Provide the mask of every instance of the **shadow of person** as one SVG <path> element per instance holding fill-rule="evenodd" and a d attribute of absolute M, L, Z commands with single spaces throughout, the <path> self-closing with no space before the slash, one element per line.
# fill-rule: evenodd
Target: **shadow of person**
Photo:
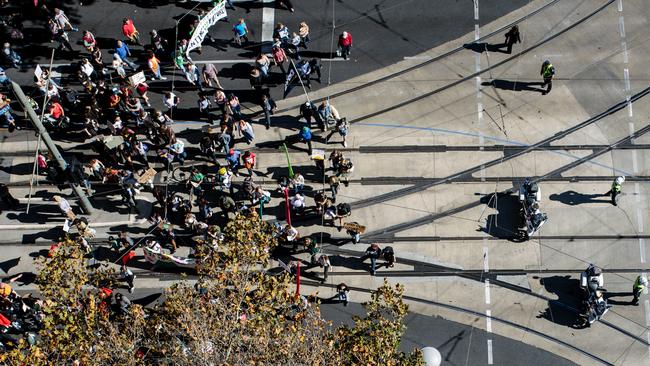
<path fill-rule="evenodd" d="M 575 328 L 579 328 L 579 318 L 582 299 L 583 295 L 579 285 L 579 280 L 572 278 L 568 275 L 563 276 L 555 276 L 539 279 L 541 284 L 543 285 L 547 292 L 557 295 L 557 300 L 550 299 L 548 302 L 548 308 L 537 316 L 537 318 L 543 318 L 557 324 Z M 534 279 L 540 278 L 535 276 Z"/>
<path fill-rule="evenodd" d="M 498 89 L 516 91 L 533 91 L 541 93 L 545 93 L 547 91 L 544 89 L 532 87 L 536 85 L 540 86 L 544 84 L 541 82 L 531 82 L 517 81 L 513 81 L 498 79 L 494 79 L 494 80 L 482 83 L 481 85 L 486 86 L 492 86 Z"/>
<path fill-rule="evenodd" d="M 632 305 L 634 304 L 633 297 L 633 293 L 631 292 L 604 292 L 603 296 L 604 296 L 608 303 L 608 304 L 615 305 Z M 623 301 L 611 299 L 615 297 L 631 297 L 629 301 Z"/>
<path fill-rule="evenodd" d="M 472 42 L 474 43 L 463 44 L 463 48 L 471 50 L 478 53 L 487 52 L 497 52 L 506 53 L 508 51 L 500 49 L 507 46 L 507 43 L 495 44 L 491 44 L 484 42 Z"/>
<path fill-rule="evenodd" d="M 554 201 L 558 201 L 564 204 L 572 206 L 587 203 L 611 203 L 610 199 L 594 199 L 600 197 L 609 197 L 609 194 L 582 194 L 571 190 L 557 194 L 553 194 L 549 196 L 550 200 Z"/>
<path fill-rule="evenodd" d="M 481 198 L 480 202 L 498 211 L 497 213 L 488 215 L 486 219 L 485 225 L 477 229 L 497 238 L 514 241 L 519 239 L 518 230 L 522 223 L 520 211 L 521 207 L 518 197 L 510 194 L 497 193 L 487 195 Z"/>

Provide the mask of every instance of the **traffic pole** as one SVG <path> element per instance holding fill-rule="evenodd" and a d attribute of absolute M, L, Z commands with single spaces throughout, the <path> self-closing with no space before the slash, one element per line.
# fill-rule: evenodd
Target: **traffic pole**
<path fill-rule="evenodd" d="M 60 168 L 65 173 L 68 164 L 63 158 L 48 132 L 32 108 L 20 86 L 16 82 L 11 81 L 12 88 L 16 96 L 34 127 L 45 144 L 54 157 Z M 81 207 L 86 214 L 92 214 L 94 210 L 87 196 L 80 186 L 69 182 L 72 189 L 78 198 Z"/>

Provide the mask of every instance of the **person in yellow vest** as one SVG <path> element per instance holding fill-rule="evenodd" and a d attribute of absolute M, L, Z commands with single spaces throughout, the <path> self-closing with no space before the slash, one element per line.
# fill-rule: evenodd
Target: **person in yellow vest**
<path fill-rule="evenodd" d="M 622 189 L 622 185 L 625 181 L 625 177 L 622 176 L 616 177 L 612 183 L 611 190 L 605 194 L 609 194 L 611 198 L 611 203 L 615 206 L 617 206 L 617 196 L 621 193 Z"/>
<path fill-rule="evenodd" d="M 633 285 L 633 299 L 632 304 L 636 306 L 638 303 L 640 295 L 642 294 L 646 287 L 648 282 L 647 278 L 645 276 L 639 275 Z"/>
<path fill-rule="evenodd" d="M 153 79 L 165 80 L 166 78 L 161 75 L 161 69 L 160 62 L 156 57 L 153 52 L 150 51 L 148 55 L 148 61 L 147 59 L 148 66 L 150 70 L 153 74 L 154 75 Z"/>
<path fill-rule="evenodd" d="M 544 91 L 542 93 L 543 96 L 551 92 L 552 86 L 552 80 L 555 73 L 555 69 L 549 60 L 545 60 L 542 65 L 541 69 L 540 74 L 543 78 L 542 89 L 545 85 L 548 88 Z"/>

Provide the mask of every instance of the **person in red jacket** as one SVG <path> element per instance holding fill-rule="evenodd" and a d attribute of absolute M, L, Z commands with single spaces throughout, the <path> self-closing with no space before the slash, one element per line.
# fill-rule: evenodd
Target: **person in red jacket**
<path fill-rule="evenodd" d="M 347 60 L 350 54 L 350 50 L 352 46 L 352 37 L 350 33 L 346 31 L 345 31 L 339 36 L 338 45 L 339 49 L 339 53 L 343 56 L 343 58 Z"/>
<path fill-rule="evenodd" d="M 133 44 L 135 44 L 142 45 L 142 44 L 139 39 L 139 33 L 135 27 L 133 21 L 127 18 L 123 18 L 122 32 L 126 38 L 127 37 Z"/>

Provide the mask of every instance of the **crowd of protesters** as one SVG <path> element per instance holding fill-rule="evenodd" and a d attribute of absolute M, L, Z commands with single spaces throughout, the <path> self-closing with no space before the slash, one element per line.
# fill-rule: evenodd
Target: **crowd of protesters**
<path fill-rule="evenodd" d="M 125 18 L 112 23 L 123 37 L 100 42 L 90 29 L 80 31 L 82 49 L 70 40 L 69 32 L 79 32 L 63 10 L 38 3 L 38 10 L 43 16 L 43 24 L 58 52 L 68 53 L 73 60 L 68 77 L 64 80 L 50 74 L 46 65 L 38 67 L 30 95 L 31 106 L 44 116 L 43 123 L 54 138 L 79 132 L 82 141 L 91 143 L 95 154 L 68 161 L 65 169 L 60 169 L 50 156 L 38 154 L 38 166 L 52 182 L 61 183 L 70 180 L 92 197 L 98 187 L 110 187 L 110 192 L 120 192 L 121 204 L 131 212 L 139 211 L 138 197 L 145 193 L 153 195 L 155 207 L 149 218 L 153 226 L 146 237 L 132 239 L 126 232 L 108 239 L 120 266 L 120 278 L 125 282 L 130 293 L 134 292 L 134 274 L 128 267 L 138 245 L 154 252 L 173 254 L 182 246 L 190 247 L 190 258 L 199 242 L 218 250 L 222 227 L 236 214 L 262 218 L 269 207 L 287 208 L 276 212 L 276 218 L 287 223 L 277 225 L 277 236 L 283 247 L 311 252 L 311 265 L 323 267 L 325 280 L 331 265 L 329 256 L 319 253 L 316 238 L 300 234 L 300 221 L 320 218 L 322 223 L 346 230 L 353 243 L 358 243 L 364 228 L 357 223 L 343 223 L 352 213 L 349 203 L 338 202 L 340 183 L 347 185 L 349 176 L 354 170 L 354 163 L 340 151 L 332 150 L 328 155 L 314 153 L 312 127 L 327 132 L 326 142 L 337 132 L 346 148 L 349 123 L 329 101 L 316 105 L 310 101 L 300 106 L 300 116 L 296 123 L 298 133 L 285 139 L 288 144 L 305 143 L 319 174 L 308 178 L 300 172 L 280 174 L 276 191 L 257 180 L 257 156 L 253 149 L 256 138 L 254 123 L 261 123 L 269 130 L 278 105 L 264 88 L 271 78 L 270 69 L 276 66 L 284 76 L 285 96 L 290 86 L 298 84 L 310 89 L 312 79 L 321 82 L 321 67 L 318 59 L 302 59 L 300 52 L 310 46 L 310 29 L 306 22 L 299 22 L 293 32 L 282 22 L 275 27 L 270 54 L 260 52 L 250 70 L 250 80 L 262 118 L 255 122 L 256 113 L 245 113 L 237 93 L 228 91 L 228 85 L 219 79 L 219 70 L 211 62 L 194 62 L 187 52 L 188 40 L 206 10 L 198 9 L 187 32 L 180 32 L 177 41 L 166 39 L 155 29 L 139 30 L 133 19 Z M 86 218 L 75 215 L 72 204 L 58 194 L 53 199 L 65 220 L 64 231 L 93 258 L 93 248 L 89 241 L 97 234 Z M 177 136 L 174 119 L 178 111 L 196 104 L 198 111 L 191 119 L 205 121 L 199 144 L 194 144 Z M 196 103 L 170 90 L 155 88 L 162 104 L 156 102 L 150 88 L 159 83 L 166 89 L 169 72 L 180 74 L 197 91 Z M 29 303 L 24 327 L 39 325 L 38 300 L 22 298 L 11 291 L 0 300 L 10 302 L 9 308 L 26 308 L 15 304 Z M 244 19 L 238 19 L 233 27 L 233 47 L 245 47 L 253 41 Z M 21 57 L 8 42 L 4 44 L 5 67 L 24 67 Z M 113 294 L 113 289 L 102 289 L 103 297 L 124 311 L 130 302 L 125 294 Z M 344 31 L 340 36 L 338 55 L 348 59 L 353 37 Z M 163 178 L 175 170 L 184 171 L 184 184 L 165 186 Z M 376 250 L 370 251 L 361 259 L 371 258 L 371 273 L 375 273 Z M 348 289 L 338 291 L 346 305 Z M 101 47 L 110 48 L 112 56 L 107 59 Z M 9 317 L 4 329 L 9 329 L 15 320 Z M 6 86 L 4 71 L 0 69 L 1 83 Z M 283 1 L 288 10 L 293 11 L 292 3 Z M 146 61 L 136 57 L 136 52 L 145 55 Z M 141 71 L 145 77 L 136 78 Z M 12 208 L 18 204 L 10 200 Z"/>

